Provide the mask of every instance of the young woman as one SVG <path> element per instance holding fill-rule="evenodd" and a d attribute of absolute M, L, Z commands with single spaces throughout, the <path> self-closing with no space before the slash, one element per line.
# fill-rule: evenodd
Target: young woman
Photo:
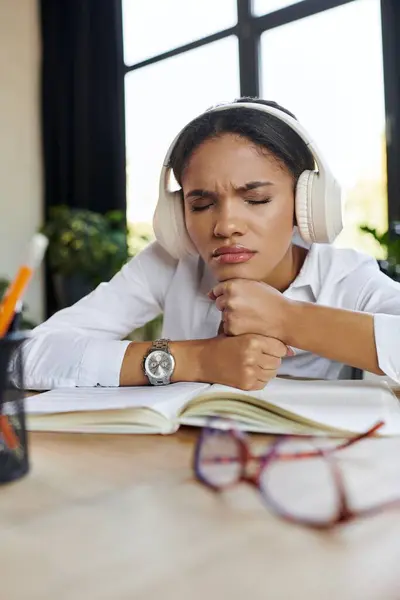
<path fill-rule="evenodd" d="M 27 389 L 46 389 L 63 386 L 159 385 L 177 381 L 217 382 L 248 390 L 261 388 L 277 374 L 318 378 L 337 378 L 344 364 L 380 374 L 386 374 L 400 382 L 400 286 L 380 272 L 374 259 L 350 249 L 339 249 L 330 245 L 342 228 L 340 191 L 321 154 L 292 114 L 273 102 L 247 98 L 209 110 L 187 125 L 174 141 L 167 154 L 160 178 L 160 194 L 154 220 L 157 241 L 131 260 L 109 283 L 105 283 L 75 305 L 60 312 L 35 329 L 25 348 Z M 162 340 L 141 343 L 122 340 L 133 330 L 160 314 L 164 314 Z M 170 170 L 181 188 L 173 193 L 168 187 Z"/>

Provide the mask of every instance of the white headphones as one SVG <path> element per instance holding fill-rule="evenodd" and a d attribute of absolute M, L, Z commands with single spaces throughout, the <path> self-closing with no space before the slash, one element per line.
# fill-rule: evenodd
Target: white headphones
<path fill-rule="evenodd" d="M 296 120 L 286 113 L 278 109 L 262 104 L 244 102 L 225 104 L 211 109 L 206 113 L 226 110 L 246 108 L 265 112 L 274 116 L 281 120 L 291 127 L 307 145 L 315 160 L 318 170 L 305 170 L 299 177 L 295 194 L 295 211 L 298 229 L 303 240 L 308 244 L 313 243 L 332 243 L 342 229 L 342 208 L 340 187 L 330 171 L 320 152 L 305 130 Z M 198 254 L 187 232 L 185 223 L 182 190 L 170 191 L 169 186 L 170 171 L 169 164 L 170 156 L 183 129 L 174 139 L 166 154 L 160 176 L 159 189 L 159 196 L 153 219 L 153 226 L 156 238 L 162 247 L 173 257 L 179 259 L 188 254 Z"/>

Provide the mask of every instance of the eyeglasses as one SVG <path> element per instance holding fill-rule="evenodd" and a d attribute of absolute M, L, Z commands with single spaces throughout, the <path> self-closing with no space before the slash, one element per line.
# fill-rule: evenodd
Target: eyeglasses
<path fill-rule="evenodd" d="M 396 505 L 400 506 L 400 477 L 395 477 L 395 490 L 388 490 L 372 477 L 375 473 L 366 457 L 361 441 L 374 436 L 385 423 L 379 422 L 365 432 L 341 443 L 329 444 L 325 438 L 290 436 L 275 437 L 265 453 L 257 456 L 251 452 L 248 437 L 227 421 L 216 419 L 202 429 L 195 446 L 194 469 L 197 479 L 215 491 L 223 491 L 242 481 L 257 487 L 268 507 L 286 520 L 321 529 L 329 528 L 357 517 L 371 515 Z M 382 463 L 386 469 L 400 462 L 395 456 L 395 461 L 387 461 L 387 452 Z M 371 493 L 376 497 L 371 501 Z"/>

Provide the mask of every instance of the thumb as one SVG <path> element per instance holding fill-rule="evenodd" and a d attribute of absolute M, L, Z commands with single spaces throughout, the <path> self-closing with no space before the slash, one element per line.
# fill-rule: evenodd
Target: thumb
<path fill-rule="evenodd" d="M 289 357 L 295 356 L 295 352 L 293 348 L 291 346 L 287 346 L 287 352 L 286 356 Z"/>

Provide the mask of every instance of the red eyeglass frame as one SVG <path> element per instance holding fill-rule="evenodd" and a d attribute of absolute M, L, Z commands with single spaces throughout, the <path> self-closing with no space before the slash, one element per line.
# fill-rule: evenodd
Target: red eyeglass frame
<path fill-rule="evenodd" d="M 193 459 L 193 468 L 198 480 L 214 491 L 220 492 L 236 485 L 241 482 L 245 482 L 257 488 L 266 504 L 279 516 L 293 523 L 297 523 L 318 529 L 329 529 L 337 525 L 345 523 L 355 518 L 372 515 L 392 507 L 400 505 L 400 498 L 381 503 L 365 509 L 353 510 L 349 507 L 343 476 L 339 467 L 334 459 L 334 453 L 350 446 L 364 439 L 373 437 L 378 430 L 384 425 L 384 421 L 379 421 L 368 430 L 328 449 L 316 448 L 315 452 L 291 453 L 279 454 L 279 446 L 291 439 L 306 439 L 310 441 L 307 437 L 295 435 L 281 435 L 274 440 L 266 453 L 262 455 L 254 455 L 251 451 L 247 436 L 241 431 L 231 426 L 225 428 L 213 427 L 211 423 L 202 429 L 196 443 Z M 327 461 L 338 493 L 338 508 L 336 516 L 329 520 L 319 521 L 298 517 L 286 511 L 268 494 L 268 490 L 261 483 L 261 476 L 265 469 L 275 460 L 297 460 L 319 456 Z M 202 460 L 201 455 L 202 445 L 208 435 L 213 432 L 224 433 L 233 437 L 238 445 L 241 468 L 237 478 L 228 484 L 215 485 L 204 477 L 201 467 Z M 226 457 L 216 457 L 209 460 L 215 464 L 227 464 L 238 459 Z M 254 475 L 248 475 L 248 466 L 251 461 L 258 461 L 259 465 Z M 224 423 L 230 423 L 224 419 Z"/>

